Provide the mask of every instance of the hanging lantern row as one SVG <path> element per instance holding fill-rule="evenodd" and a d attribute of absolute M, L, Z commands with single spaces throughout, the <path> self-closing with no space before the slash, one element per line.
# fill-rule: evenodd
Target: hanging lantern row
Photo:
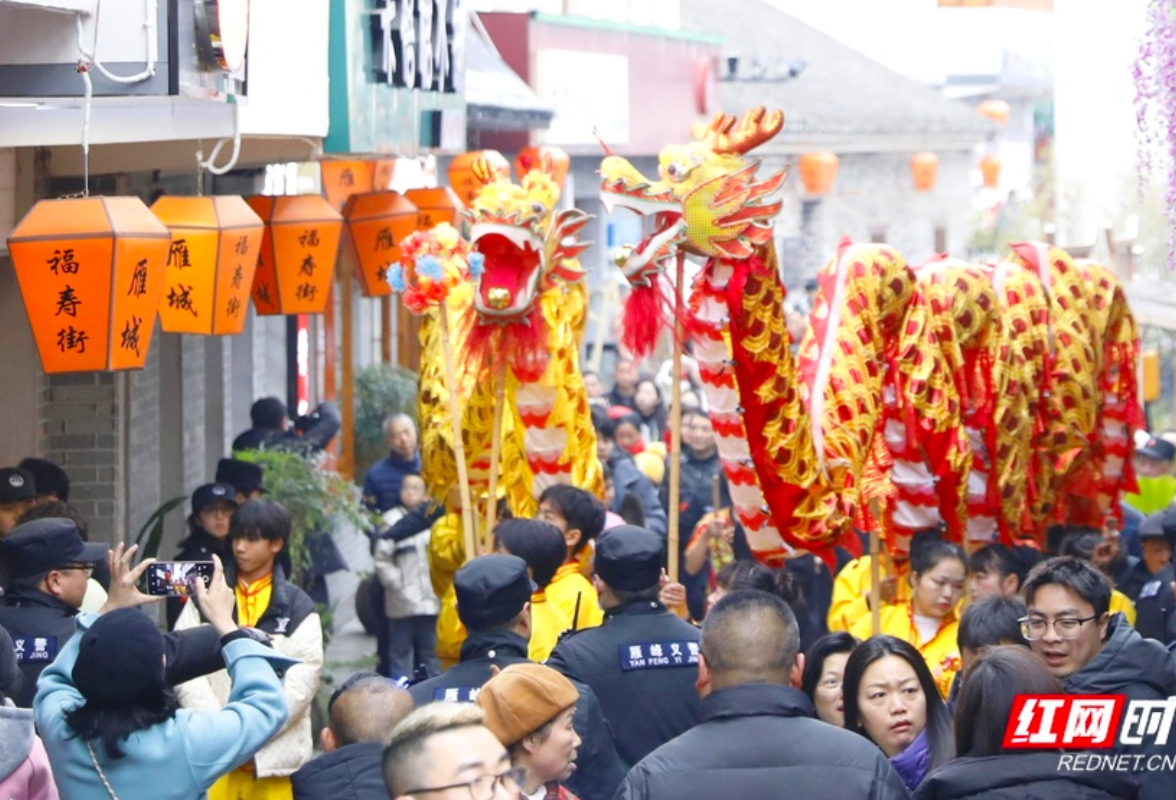
<path fill-rule="evenodd" d="M 801 181 L 808 195 L 822 196 L 830 193 L 838 171 L 839 159 L 833 152 L 812 152 L 801 155 L 800 164 Z M 912 155 L 910 164 L 914 188 L 921 192 L 929 192 L 935 188 L 939 166 L 939 157 L 934 152 L 920 152 Z M 979 161 L 984 187 L 990 189 L 998 188 L 1001 168 L 1001 159 L 993 154 L 987 154 Z"/>
<path fill-rule="evenodd" d="M 395 158 L 360 161 L 331 160 L 322 162 L 324 197 L 318 195 L 235 197 L 160 197 L 150 209 L 135 197 L 92 197 L 39 201 L 16 227 L 7 242 L 45 373 L 134 369 L 144 366 L 158 313 L 163 331 L 225 336 L 243 332 L 250 296 L 259 315 L 323 313 L 330 298 L 339 246 L 344 230 L 364 295 L 375 297 L 391 293 L 386 270 L 400 259 L 399 243 L 413 232 L 445 222 L 459 226 L 463 203 L 452 188 L 412 189 L 402 195 L 388 191 L 395 171 Z M 562 182 L 570 162 L 561 150 L 543 147 L 523 150 L 516 165 L 522 173 L 540 164 Z M 484 151 L 450 169 L 461 180 L 460 168 L 489 153 L 494 169 L 508 178 L 511 166 L 499 153 Z"/>

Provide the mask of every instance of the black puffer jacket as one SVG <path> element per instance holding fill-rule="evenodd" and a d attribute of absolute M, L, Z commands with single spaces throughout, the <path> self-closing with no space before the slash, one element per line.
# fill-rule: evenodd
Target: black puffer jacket
<path fill-rule="evenodd" d="M 811 703 L 799 690 L 777 684 L 749 684 L 717 690 L 701 701 L 698 725 L 654 751 L 631 770 L 614 800 L 774 800 L 781 798 L 804 798 L 808 800 L 901 800 L 910 796 L 899 775 L 879 749 L 864 737 L 814 719 Z"/>
<path fill-rule="evenodd" d="M 1176 694 L 1176 659 L 1159 642 L 1141 637 L 1121 615 L 1114 615 L 1109 623 L 1107 640 L 1102 649 L 1087 665 L 1064 681 L 1064 690 L 1070 694 L 1101 695 L 1124 695 L 1129 703 L 1133 700 L 1162 700 Z M 1140 785 L 1140 800 L 1171 800 L 1175 794 L 1176 779 L 1170 771 L 1154 769 L 1135 773 Z M 1144 735 L 1142 744 L 1134 746 L 1124 745 L 1117 738 L 1113 753 L 1144 756 L 1140 761 L 1145 764 L 1153 754 L 1176 757 L 1176 736 L 1170 736 L 1166 745 L 1156 745 L 1154 736 Z"/>
<path fill-rule="evenodd" d="M 1060 752 L 1040 752 L 979 758 L 961 758 L 945 765 L 928 776 L 915 792 L 915 800 L 1038 800 L 1134 800 L 1138 795 L 1138 784 L 1129 774 L 1114 772 L 1063 772 L 1059 770 Z"/>
<path fill-rule="evenodd" d="M 294 800 L 387 800 L 389 795 L 383 777 L 381 761 L 383 742 L 364 742 L 350 745 L 320 756 L 306 763 L 291 777 Z"/>

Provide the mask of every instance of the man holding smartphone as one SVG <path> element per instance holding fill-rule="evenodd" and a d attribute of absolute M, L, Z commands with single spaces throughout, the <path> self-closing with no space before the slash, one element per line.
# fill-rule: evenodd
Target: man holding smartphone
<path fill-rule="evenodd" d="M 11 580 L 0 610 L 0 624 L 12 635 L 23 680 L 9 695 L 18 707 L 31 708 L 40 673 L 52 663 L 75 631 L 75 619 L 85 594 L 87 581 L 96 561 L 106 558 L 109 545 L 83 542 L 75 522 L 62 518 L 47 518 L 17 525 L 0 544 L 0 555 L 10 568 Z M 168 683 L 184 681 L 219 669 L 221 665 L 219 638 L 209 625 L 181 634 L 169 634 L 164 638 Z"/>

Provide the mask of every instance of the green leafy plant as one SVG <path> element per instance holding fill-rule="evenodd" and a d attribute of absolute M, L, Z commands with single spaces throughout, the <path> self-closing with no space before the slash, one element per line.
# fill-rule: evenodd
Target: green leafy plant
<path fill-rule="evenodd" d="M 301 587 L 311 564 L 311 544 L 316 538 L 327 537 L 337 524 L 350 524 L 363 529 L 372 525 L 372 517 L 361 505 L 359 488 L 336 473 L 319 469 L 311 459 L 297 453 L 273 450 L 236 451 L 235 457 L 258 464 L 263 468 L 267 497 L 283 505 L 291 516 L 292 532 L 288 547 L 293 573 L 290 579 Z"/>
<path fill-rule="evenodd" d="M 360 481 L 370 466 L 388 454 L 382 427 L 384 419 L 392 414 L 405 413 L 416 421 L 416 402 L 418 387 L 418 375 L 410 370 L 389 365 L 377 364 L 357 370 L 354 378 L 355 400 L 355 475 Z"/>
<path fill-rule="evenodd" d="M 136 536 L 134 543 L 139 545 L 138 558 L 149 558 L 158 557 L 159 551 L 163 536 L 165 519 L 172 511 L 181 506 L 187 500 L 187 496 L 179 496 L 165 502 L 149 517 Z"/>

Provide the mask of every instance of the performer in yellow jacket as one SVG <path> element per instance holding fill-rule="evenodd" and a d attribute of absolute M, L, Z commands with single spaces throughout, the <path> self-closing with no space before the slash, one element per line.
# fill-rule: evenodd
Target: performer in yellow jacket
<path fill-rule="evenodd" d="M 947 697 L 952 681 L 962 665 L 957 639 L 959 620 L 957 606 L 964 594 L 967 577 L 967 556 L 959 546 L 942 540 L 930 540 L 912 549 L 910 580 L 910 600 L 884 607 L 880 616 L 880 633 L 903 639 L 918 649 L 926 660 L 943 698 Z M 864 640 L 872 635 L 872 616 L 868 613 L 852 625 L 850 633 Z"/>
<path fill-rule="evenodd" d="M 536 519 L 509 519 L 498 523 L 494 532 L 496 553 L 520 557 L 527 563 L 530 576 L 535 586 L 531 601 L 531 634 L 528 655 L 531 660 L 539 662 L 546 660 L 563 632 L 572 628 L 571 618 L 549 595 L 553 580 L 558 571 L 572 565 L 564 565 L 566 554 L 564 535 L 555 526 Z"/>
<path fill-rule="evenodd" d="M 559 484 L 547 488 L 540 497 L 538 518 L 555 526 L 563 535 L 566 548 L 564 563 L 556 572 L 546 590 L 547 600 L 559 608 L 576 630 L 600 625 L 603 621 L 603 613 L 595 589 L 582 572 L 580 560 L 588 550 L 588 546 L 603 530 L 606 510 L 599 500 L 586 490 L 568 485 Z"/>
<path fill-rule="evenodd" d="M 846 564 L 835 577 L 830 607 L 827 618 L 829 632 L 850 631 L 857 620 L 871 618 L 869 602 L 871 586 L 871 556 L 867 554 Z M 910 600 L 909 561 L 906 557 L 893 558 L 883 558 L 879 566 L 882 579 L 880 590 L 883 612 L 893 604 L 904 605 Z"/>

